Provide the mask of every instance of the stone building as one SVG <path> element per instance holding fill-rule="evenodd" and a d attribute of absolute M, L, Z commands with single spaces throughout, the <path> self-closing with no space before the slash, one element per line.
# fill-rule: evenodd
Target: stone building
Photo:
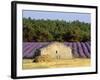
<path fill-rule="evenodd" d="M 54 59 L 69 59 L 73 58 L 72 49 L 69 47 L 65 45 L 63 44 L 65 43 L 58 42 L 54 42 L 50 44 L 43 47 L 39 49 L 39 53 L 41 56 L 44 55 L 49 55 Z"/>

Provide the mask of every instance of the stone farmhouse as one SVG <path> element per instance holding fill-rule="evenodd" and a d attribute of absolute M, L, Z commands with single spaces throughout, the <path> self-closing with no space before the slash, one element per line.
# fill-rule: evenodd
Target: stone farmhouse
<path fill-rule="evenodd" d="M 58 42 L 53 42 L 39 49 L 38 50 L 35 54 L 39 56 L 45 55 L 49 55 L 53 58 L 51 59 L 69 59 L 73 58 L 72 49 L 68 46 L 64 45 L 64 43 Z"/>

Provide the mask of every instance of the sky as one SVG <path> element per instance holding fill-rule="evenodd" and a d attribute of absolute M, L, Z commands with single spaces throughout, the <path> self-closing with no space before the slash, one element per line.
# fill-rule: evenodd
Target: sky
<path fill-rule="evenodd" d="M 91 15 L 88 13 L 80 13 L 66 12 L 58 12 L 44 11 L 36 11 L 32 10 L 34 11 L 28 10 L 23 10 L 23 17 L 25 18 L 29 18 L 30 17 L 32 19 L 46 19 L 44 20 L 48 19 L 53 20 L 58 20 L 56 19 L 60 20 L 64 20 L 68 22 L 71 21 L 79 20 L 80 22 L 91 23 Z"/>

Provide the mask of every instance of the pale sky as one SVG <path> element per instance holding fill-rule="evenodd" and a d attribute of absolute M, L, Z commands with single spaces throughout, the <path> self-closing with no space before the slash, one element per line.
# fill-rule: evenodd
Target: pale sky
<path fill-rule="evenodd" d="M 79 20 L 81 22 L 91 23 L 91 15 L 88 13 L 79 13 L 65 12 L 58 12 L 44 11 L 36 11 L 32 10 L 34 11 L 30 10 L 24 10 L 23 13 L 23 17 L 27 18 L 30 17 L 33 19 L 46 19 L 44 20 L 48 19 L 53 20 L 58 20 L 56 19 L 61 20 L 70 21 Z"/>

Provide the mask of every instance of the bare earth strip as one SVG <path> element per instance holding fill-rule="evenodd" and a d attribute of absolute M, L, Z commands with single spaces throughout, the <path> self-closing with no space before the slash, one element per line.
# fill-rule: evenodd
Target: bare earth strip
<path fill-rule="evenodd" d="M 22 68 L 25 69 L 35 69 L 38 68 L 36 69 L 43 68 L 60 68 L 67 67 L 65 68 L 70 67 L 81 67 L 90 66 L 91 62 L 91 59 L 86 58 L 80 59 L 82 58 L 75 58 L 75 59 L 61 60 L 55 60 L 51 62 L 37 62 L 39 63 L 31 62 L 34 60 L 30 59 L 23 59 L 23 61 Z"/>

